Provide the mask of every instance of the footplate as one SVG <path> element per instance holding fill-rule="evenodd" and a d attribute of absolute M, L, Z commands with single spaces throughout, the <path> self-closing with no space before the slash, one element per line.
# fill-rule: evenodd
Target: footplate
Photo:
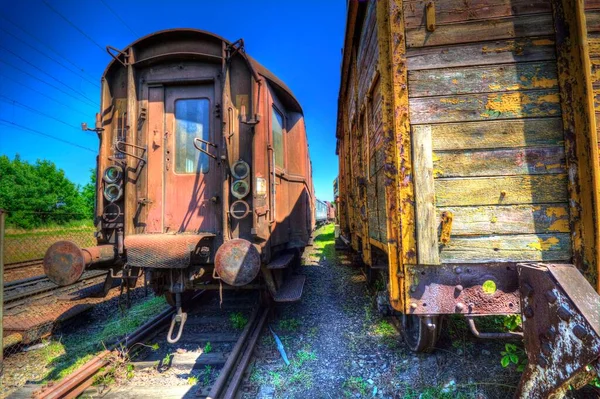
<path fill-rule="evenodd" d="M 289 277 L 287 281 L 281 286 L 274 297 L 275 302 L 293 302 L 297 301 L 301 299 L 306 276 L 302 275 L 295 275 Z"/>
<path fill-rule="evenodd" d="M 600 356 L 600 297 L 584 277 L 573 265 L 561 264 L 519 264 L 519 277 L 525 348 L 528 356 L 528 365 L 522 376 L 516 396 L 523 398 L 535 398 L 562 397 L 571 384 L 575 387 L 581 386 L 596 374 L 590 371 Z"/>

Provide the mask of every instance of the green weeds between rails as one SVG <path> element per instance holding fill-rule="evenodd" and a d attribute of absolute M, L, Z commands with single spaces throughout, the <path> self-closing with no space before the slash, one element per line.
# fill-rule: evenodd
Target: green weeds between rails
<path fill-rule="evenodd" d="M 67 376 L 96 355 L 100 351 L 104 350 L 106 342 L 114 342 L 125 334 L 132 332 L 152 317 L 159 313 L 165 308 L 166 304 L 162 297 L 155 297 L 135 305 L 123 316 L 116 314 L 96 330 L 90 329 L 66 336 L 61 339 L 51 341 L 49 345 L 42 349 L 43 358 L 48 365 L 49 373 L 42 379 L 46 381 L 57 380 Z"/>
<path fill-rule="evenodd" d="M 335 227 L 333 224 L 329 224 L 319 229 L 315 234 L 315 237 L 313 242 L 314 248 L 314 254 L 319 257 L 320 260 L 324 258 L 332 258 L 335 253 L 335 242 L 334 231 Z"/>
<path fill-rule="evenodd" d="M 235 329 L 239 330 L 243 329 L 246 325 L 248 321 L 248 319 L 240 312 L 231 313 L 229 318 L 232 325 Z"/>

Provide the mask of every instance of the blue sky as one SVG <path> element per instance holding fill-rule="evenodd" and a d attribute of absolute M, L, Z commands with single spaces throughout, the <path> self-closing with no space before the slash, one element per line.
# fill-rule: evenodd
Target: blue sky
<path fill-rule="evenodd" d="M 158 30 L 181 27 L 196 28 L 213 32 L 231 41 L 243 38 L 248 53 L 284 81 L 294 93 L 303 107 L 307 126 L 315 186 L 318 198 L 332 200 L 332 182 L 337 174 L 337 158 L 335 154 L 335 125 L 345 18 L 345 0 L 266 1 L 240 1 L 74 0 L 34 0 L 14 1 L 0 0 L 0 153 L 13 157 L 17 152 L 24 160 L 48 159 L 56 163 L 72 181 L 82 185 L 89 181 L 89 170 L 94 167 L 98 142 L 95 134 L 83 132 L 78 128 L 82 121 L 93 127 L 95 114 L 98 110 L 100 76 L 111 57 L 102 49 L 107 45 L 122 49 L 138 38 Z M 81 30 L 83 34 L 50 8 L 55 9 Z M 78 146 L 47 138 L 41 134 L 54 136 Z"/>

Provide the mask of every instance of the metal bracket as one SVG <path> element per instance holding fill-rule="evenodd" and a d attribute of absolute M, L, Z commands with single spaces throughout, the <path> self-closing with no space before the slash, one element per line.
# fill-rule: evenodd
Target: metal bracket
<path fill-rule="evenodd" d="M 108 54 L 122 65 L 126 67 L 127 68 L 129 55 L 121 50 L 111 46 L 106 46 L 106 50 Z M 124 59 L 123 61 L 119 58 L 121 55 Z M 116 52 L 117 54 L 116 55 L 112 52 Z"/>

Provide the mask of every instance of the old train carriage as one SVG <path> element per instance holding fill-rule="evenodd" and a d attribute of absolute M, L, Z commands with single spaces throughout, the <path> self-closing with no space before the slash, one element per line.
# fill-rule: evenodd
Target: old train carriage
<path fill-rule="evenodd" d="M 338 111 L 339 196 L 338 207 L 342 234 L 372 270 L 383 270 L 387 278 L 389 306 L 400 315 L 406 341 L 413 350 L 432 350 L 439 333 L 443 314 L 465 314 L 474 333 L 479 336 L 473 316 L 521 313 L 529 363 L 517 394 L 524 397 L 543 397 L 564 391 L 576 374 L 586 373 L 588 364 L 596 364 L 600 351 L 600 302 L 596 293 L 600 252 L 597 125 L 594 94 L 598 79 L 600 2 L 596 0 L 382 0 L 365 2 L 349 1 Z"/>
<path fill-rule="evenodd" d="M 301 295 L 305 277 L 289 272 L 289 266 L 298 264 L 300 254 L 308 241 L 313 227 L 313 184 L 303 114 L 299 103 L 284 83 L 245 53 L 243 40 L 232 43 L 211 33 L 190 29 L 173 29 L 145 36 L 122 50 L 107 48 L 113 59 L 102 76 L 101 108 L 95 129 L 100 140 L 97 169 L 96 219 L 98 246 L 82 249 L 69 242 L 56 243 L 48 251 L 44 260 L 45 273 L 58 284 L 68 284 L 77 280 L 85 268 L 109 268 L 135 279 L 140 269 L 146 270 L 154 289 L 179 307 L 182 293 L 199 288 L 220 288 L 217 279 L 229 286 L 248 288 L 267 287 L 275 301 L 296 301 Z"/>
<path fill-rule="evenodd" d="M 328 222 L 328 211 L 329 209 L 326 201 L 322 201 L 318 199 L 316 199 L 315 206 L 315 221 L 317 225 L 322 225 Z"/>

